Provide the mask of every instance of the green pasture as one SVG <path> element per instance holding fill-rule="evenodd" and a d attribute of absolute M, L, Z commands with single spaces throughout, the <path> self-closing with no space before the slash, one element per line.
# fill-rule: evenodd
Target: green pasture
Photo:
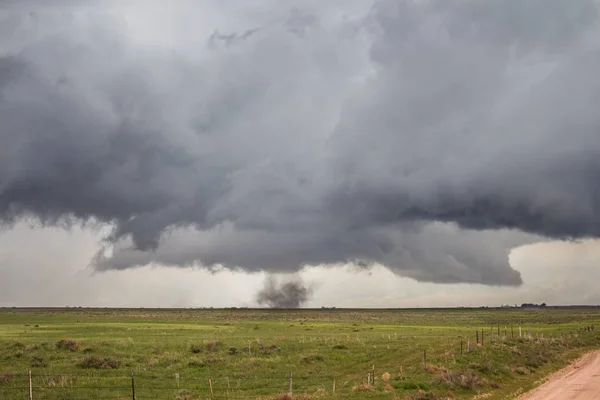
<path fill-rule="evenodd" d="M 600 309 L 449 309 L 369 310 L 326 309 L 310 310 L 201 309 L 4 309 L 0 310 L 0 399 L 29 399 L 29 370 L 34 399 L 131 399 L 133 382 L 137 400 L 156 399 L 211 399 L 226 399 L 285 399 L 289 389 L 291 372 L 293 397 L 300 399 L 470 399 L 474 398 L 509 399 L 539 383 L 544 376 L 586 351 L 600 346 Z M 476 330 L 480 340 L 483 332 L 483 345 L 476 343 Z M 374 371 L 374 382 L 368 377 Z"/>

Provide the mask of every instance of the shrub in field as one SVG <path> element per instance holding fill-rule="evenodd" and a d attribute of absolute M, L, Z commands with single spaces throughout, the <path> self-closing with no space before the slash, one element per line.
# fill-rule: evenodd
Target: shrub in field
<path fill-rule="evenodd" d="M 528 355 L 526 360 L 524 365 L 532 369 L 535 369 L 542 366 L 543 365 L 548 362 L 548 358 L 543 354 L 539 353 L 541 354 L 532 354 Z"/>
<path fill-rule="evenodd" d="M 86 357 L 76 364 L 78 367 L 86 369 L 117 369 L 120 364 L 117 360 L 110 358 L 106 358 L 93 355 L 95 356 L 90 356 Z"/>
<path fill-rule="evenodd" d="M 462 389 L 474 390 L 488 383 L 485 379 L 471 371 L 464 372 L 458 371 L 446 371 L 438 376 L 438 384 L 442 384 L 452 388 L 454 387 L 458 387 Z"/>
<path fill-rule="evenodd" d="M 261 354 L 265 355 L 269 355 L 275 351 L 279 350 L 278 349 L 278 347 L 276 345 L 264 346 L 261 344 L 259 344 L 258 347 L 258 352 Z"/>
<path fill-rule="evenodd" d="M 439 396 L 432 392 L 427 392 L 420 390 L 416 393 L 413 393 L 408 395 L 405 400 L 439 400 L 440 398 Z"/>
<path fill-rule="evenodd" d="M 47 364 L 43 358 L 38 356 L 33 356 L 35 357 L 32 357 L 30 365 L 33 368 L 37 368 L 46 367 Z"/>
<path fill-rule="evenodd" d="M 201 345 L 194 344 L 190 346 L 190 352 L 195 353 L 193 354 L 198 354 L 203 352 L 203 348 L 202 345 Z"/>
<path fill-rule="evenodd" d="M 223 342 L 219 340 L 209 340 L 204 342 L 204 348 L 209 352 L 215 352 L 219 350 L 220 350 L 223 345 Z"/>
<path fill-rule="evenodd" d="M 80 345 L 74 340 L 66 340 L 62 339 L 64 340 L 59 340 L 56 344 L 57 349 L 62 350 L 74 351 L 78 351 L 80 349 Z"/>

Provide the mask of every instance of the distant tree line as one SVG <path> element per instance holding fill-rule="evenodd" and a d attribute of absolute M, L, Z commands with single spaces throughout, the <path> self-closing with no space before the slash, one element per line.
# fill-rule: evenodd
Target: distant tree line
<path fill-rule="evenodd" d="M 531 303 L 523 303 L 521 306 L 521 308 L 544 308 L 546 307 L 546 303 L 537 304 Z"/>

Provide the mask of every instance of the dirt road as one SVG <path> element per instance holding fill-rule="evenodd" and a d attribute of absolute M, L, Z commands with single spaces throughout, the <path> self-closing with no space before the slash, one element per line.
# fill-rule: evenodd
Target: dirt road
<path fill-rule="evenodd" d="M 517 400 L 589 400 L 600 399 L 600 350 L 586 354 L 571 365 L 550 376 L 545 384 L 517 398 Z"/>

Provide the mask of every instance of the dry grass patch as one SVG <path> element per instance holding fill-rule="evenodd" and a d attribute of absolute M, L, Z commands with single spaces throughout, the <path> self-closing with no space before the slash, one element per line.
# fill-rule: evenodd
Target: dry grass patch
<path fill-rule="evenodd" d="M 357 385 L 352 388 L 353 391 L 366 392 L 368 391 L 369 392 L 374 390 L 374 387 L 364 383 Z"/>

